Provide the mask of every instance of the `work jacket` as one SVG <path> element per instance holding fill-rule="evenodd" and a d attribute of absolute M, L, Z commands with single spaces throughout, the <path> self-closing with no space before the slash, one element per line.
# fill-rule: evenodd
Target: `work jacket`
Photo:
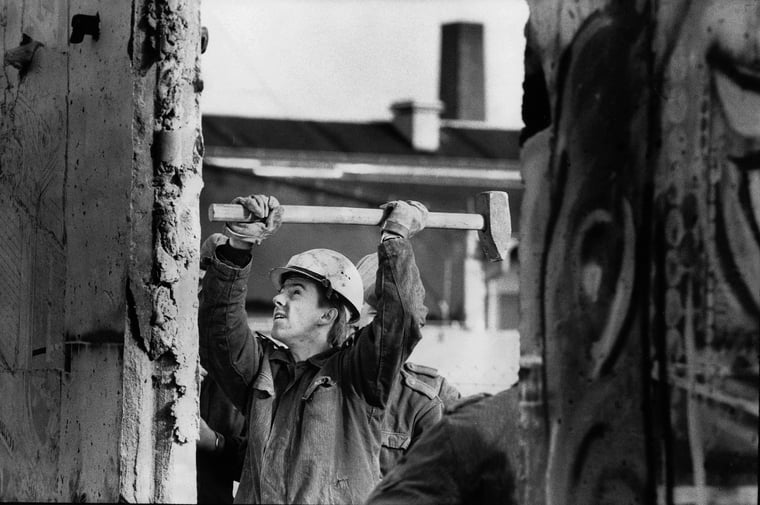
<path fill-rule="evenodd" d="M 370 496 L 365 505 L 513 505 L 517 503 L 515 493 L 515 467 L 519 456 L 518 433 L 518 420 L 519 416 L 517 387 L 492 395 L 482 395 L 462 399 L 447 411 L 438 423 L 421 436 L 402 461 L 387 474 Z"/>
<path fill-rule="evenodd" d="M 443 417 L 444 410 L 460 398 L 460 393 L 432 368 L 407 361 L 403 366 L 392 388 L 384 417 L 382 432 L 382 445 L 380 453 L 380 469 L 383 476 L 392 468 L 422 434 L 427 431 Z"/>
<path fill-rule="evenodd" d="M 375 293 L 379 301 L 375 319 L 350 346 L 328 350 L 297 363 L 290 352 L 270 339 L 252 333 L 247 325 L 245 304 L 250 262 L 241 268 L 212 258 L 203 281 L 199 313 L 200 346 L 209 366 L 209 372 L 221 386 L 231 401 L 247 414 L 248 430 L 246 454 L 240 484 L 235 499 L 235 503 L 361 503 L 380 479 L 379 456 L 382 419 L 394 379 L 421 336 L 419 332 L 425 318 L 424 293 L 409 240 L 395 237 L 378 245 L 379 262 Z"/>

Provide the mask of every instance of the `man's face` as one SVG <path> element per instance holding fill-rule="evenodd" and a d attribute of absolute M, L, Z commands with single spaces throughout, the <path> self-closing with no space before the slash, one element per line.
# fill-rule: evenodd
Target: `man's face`
<path fill-rule="evenodd" d="M 294 276 L 288 278 L 284 281 L 280 290 L 273 300 L 275 306 L 273 314 L 272 337 L 288 345 L 298 341 L 308 340 L 317 334 L 317 329 L 320 325 L 320 318 L 329 308 L 324 302 L 320 289 L 315 282 L 310 279 L 303 277 Z"/>

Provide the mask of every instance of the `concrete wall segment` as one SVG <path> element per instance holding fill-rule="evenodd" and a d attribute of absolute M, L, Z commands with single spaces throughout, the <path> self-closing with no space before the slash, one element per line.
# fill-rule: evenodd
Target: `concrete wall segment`
<path fill-rule="evenodd" d="M 540 376 L 527 382 L 522 427 L 530 445 L 523 451 L 521 493 L 528 503 L 603 503 L 654 502 L 671 503 L 755 503 L 757 499 L 757 339 L 760 316 L 760 266 L 758 147 L 760 143 L 760 92 L 757 57 L 759 45 L 760 3 L 741 0 L 593 2 L 533 0 L 530 28 L 547 77 L 553 120 L 548 138 L 532 137 L 522 150 L 526 185 L 521 242 L 522 335 Z"/>
<path fill-rule="evenodd" d="M 55 493 L 60 452 L 60 414 L 63 377 L 63 338 L 61 294 L 65 284 L 64 179 L 65 175 L 66 75 L 65 20 L 58 5 L 48 5 L 44 2 L 3 2 L 0 14 L 0 50 L 4 54 L 3 71 L 0 76 L 0 211 L 3 215 L 3 225 L 0 229 L 0 342 L 0 396 L 3 400 L 0 421 L 0 499 L 34 499 Z M 25 58 L 13 60 L 9 55 L 21 55 L 32 46 Z M 36 41 L 31 46 L 22 43 L 32 38 Z"/>
<path fill-rule="evenodd" d="M 93 15 L 99 12 L 101 20 L 101 35 L 97 41 L 87 35 L 80 44 L 69 44 L 68 93 L 68 128 L 66 196 L 67 200 L 67 221 L 68 273 L 66 315 L 67 327 L 72 339 L 106 329 L 123 334 L 128 231 L 129 197 L 131 186 L 130 167 L 132 155 L 131 124 L 133 104 L 124 98 L 131 95 L 130 61 L 124 49 L 130 38 L 130 26 L 120 21 L 130 16 L 129 5 L 125 2 L 109 3 L 92 0 L 70 1 L 71 14 Z"/>
<path fill-rule="evenodd" d="M 58 478 L 57 495 L 58 500 L 113 502 L 118 501 L 119 479 L 118 465 L 119 451 L 117 435 L 121 430 L 122 344 L 77 343 L 70 346 L 71 358 L 71 370 L 63 380 L 61 406 L 61 455 L 56 473 Z"/>
<path fill-rule="evenodd" d="M 194 487 L 185 484 L 194 478 L 194 439 L 197 432 L 197 337 L 195 327 L 197 272 L 200 127 L 198 103 L 200 21 L 197 2 L 110 2 L 91 0 L 52 2 L 28 0 L 0 3 L 0 47 L 5 56 L 0 81 L 0 209 L 5 217 L 0 233 L 0 324 L 0 389 L 5 406 L 0 411 L 0 500 L 115 501 L 120 497 L 143 501 L 194 501 Z M 88 35 L 78 44 L 69 42 L 71 15 L 99 13 L 101 34 L 97 41 Z M 166 163 L 154 162 L 153 141 L 165 130 L 174 138 L 157 158 Z M 174 321 L 174 329 L 152 346 L 151 337 L 160 319 Z M 141 38 L 139 32 L 152 24 L 145 16 L 132 16 L 132 10 L 157 13 L 152 32 Z M 35 40 L 24 64 L 16 65 L 27 48 L 22 42 Z M 160 38 L 164 51 L 150 50 Z M 153 120 L 156 109 L 163 117 L 160 125 Z M 156 183 L 154 177 L 160 173 L 172 175 Z M 158 93 L 158 82 L 170 84 Z"/>
<path fill-rule="evenodd" d="M 134 35 L 130 51 L 134 71 L 134 98 L 136 105 L 133 118 L 132 223 L 128 287 L 129 299 L 129 336 L 125 353 L 125 374 L 124 421 L 121 440 L 121 496 L 128 501 L 170 501 L 191 502 L 195 500 L 195 488 L 186 484 L 194 480 L 195 442 L 198 426 L 197 327 L 195 317 L 197 307 L 199 227 L 198 200 L 201 187 L 199 145 L 200 141 L 200 119 L 196 87 L 200 77 L 200 20 L 197 2 L 155 1 L 134 4 Z"/>
<path fill-rule="evenodd" d="M 599 503 L 610 497 L 617 503 L 629 499 L 647 502 L 644 419 L 640 409 L 643 381 L 641 376 L 640 311 L 633 302 L 640 234 L 646 234 L 648 223 L 642 222 L 641 203 L 648 135 L 647 62 L 648 38 L 637 2 L 576 1 L 530 2 L 533 49 L 540 55 L 550 99 L 553 125 L 525 143 L 523 153 L 526 186 L 521 241 L 521 327 L 525 353 L 540 359 L 526 385 L 522 427 L 530 442 L 522 449 L 525 478 L 520 484 L 522 500 L 532 503 Z M 528 392 L 541 399 L 528 401 Z"/>

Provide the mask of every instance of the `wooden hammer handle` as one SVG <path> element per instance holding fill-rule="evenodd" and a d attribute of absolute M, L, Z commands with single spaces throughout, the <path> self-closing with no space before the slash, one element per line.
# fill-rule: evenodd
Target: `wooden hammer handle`
<path fill-rule="evenodd" d="M 384 211 L 380 209 L 316 206 L 283 205 L 283 223 L 338 224 L 365 225 L 378 225 L 383 217 Z M 435 228 L 469 230 L 483 230 L 486 222 L 481 214 L 429 212 L 425 228 Z M 253 216 L 246 208 L 239 204 L 210 204 L 208 213 L 210 221 L 249 222 L 253 221 Z"/>

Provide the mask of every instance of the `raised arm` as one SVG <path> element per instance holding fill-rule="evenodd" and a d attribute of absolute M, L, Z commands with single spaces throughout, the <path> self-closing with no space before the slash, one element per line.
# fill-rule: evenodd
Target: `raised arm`
<path fill-rule="evenodd" d="M 200 353 L 203 364 L 228 397 L 240 410 L 244 411 L 250 385 L 258 372 L 261 351 L 247 324 L 247 317 L 245 306 L 250 263 L 241 268 L 225 257 L 223 250 L 231 246 L 223 245 L 216 248 L 222 250 L 209 261 L 200 292 L 199 317 Z"/>
<path fill-rule="evenodd" d="M 383 230 L 378 248 L 378 266 L 375 288 L 377 314 L 372 323 L 360 331 L 353 346 L 344 355 L 344 366 L 349 369 L 352 382 L 372 405 L 384 407 L 394 380 L 406 360 L 420 339 L 427 311 L 424 305 L 424 291 L 409 238 L 424 227 L 427 211 L 420 203 L 395 201 L 385 205 L 387 216 L 383 223 Z"/>
<path fill-rule="evenodd" d="M 245 305 L 248 281 L 251 265 L 251 248 L 254 243 L 259 243 L 273 233 L 279 226 L 280 213 L 276 211 L 280 204 L 274 198 L 256 195 L 237 199 L 232 202 L 242 204 L 262 220 L 251 223 L 228 224 L 224 233 L 229 236 L 229 243 L 219 245 L 200 259 L 206 268 L 200 295 L 199 319 L 200 353 L 203 364 L 228 397 L 241 411 L 245 411 L 250 386 L 258 373 L 263 353 L 261 346 L 248 327 Z"/>

